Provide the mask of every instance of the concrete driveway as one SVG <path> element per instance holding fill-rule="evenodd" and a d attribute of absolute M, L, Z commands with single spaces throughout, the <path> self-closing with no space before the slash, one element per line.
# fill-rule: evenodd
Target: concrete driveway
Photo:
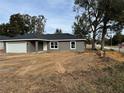
<path fill-rule="evenodd" d="M 109 46 L 105 47 L 105 49 L 112 49 L 119 52 L 119 48 L 117 47 L 107 47 Z M 120 48 L 120 52 L 123 53 L 124 53 L 124 48 Z"/>

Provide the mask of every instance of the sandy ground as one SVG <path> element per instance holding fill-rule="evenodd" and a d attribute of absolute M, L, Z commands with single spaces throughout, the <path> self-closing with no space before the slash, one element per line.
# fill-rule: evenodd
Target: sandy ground
<path fill-rule="evenodd" d="M 33 92 L 30 90 L 35 90 L 39 89 L 39 86 L 39 85 L 36 85 L 35 82 L 41 82 L 39 81 L 38 81 L 40 77 L 47 79 L 47 77 L 54 75 L 62 74 L 67 73 L 71 73 L 78 70 L 79 71 L 87 71 L 91 69 L 92 68 L 96 69 L 100 69 L 114 64 L 119 64 L 116 62 L 113 63 L 109 62 L 104 62 L 101 58 L 97 56 L 95 52 L 90 52 L 88 51 L 84 53 L 65 52 L 59 52 L 35 54 L 37 53 L 28 54 L 12 55 L 4 55 L 0 56 L 0 93 L 41 93 L 39 92 Z M 116 52 L 108 52 L 105 54 L 107 54 L 106 56 L 113 59 L 114 60 L 116 60 L 120 62 L 124 61 L 124 55 L 121 54 Z M 40 89 L 42 89 L 41 84 L 40 87 L 41 87 Z M 112 60 L 107 60 L 110 61 Z"/>

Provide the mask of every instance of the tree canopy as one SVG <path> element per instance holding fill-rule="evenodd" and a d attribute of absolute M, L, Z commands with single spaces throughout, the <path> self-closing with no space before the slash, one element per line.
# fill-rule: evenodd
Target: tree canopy
<path fill-rule="evenodd" d="M 34 32 L 43 33 L 44 31 L 46 20 L 44 16 L 43 15 L 35 16 L 31 16 L 27 14 L 23 14 L 17 13 L 18 14 L 14 14 L 10 16 L 10 18 L 9 23 L 0 24 L 0 34 L 3 35 L 10 36 L 14 36 L 19 34 L 32 33 Z"/>
<path fill-rule="evenodd" d="M 85 14 L 87 16 L 89 24 L 90 24 L 90 29 L 88 30 L 92 32 L 92 42 L 93 40 L 92 44 L 93 48 L 95 48 L 96 38 L 100 33 L 101 37 L 101 49 L 103 50 L 104 48 L 105 38 L 108 33 L 108 32 L 112 31 L 119 32 L 117 31 L 122 31 L 122 30 L 124 26 L 124 0 L 75 0 L 75 6 L 77 9 L 78 12 L 79 10 L 79 15 L 81 14 Z M 82 17 L 81 15 L 80 17 Z"/>
<path fill-rule="evenodd" d="M 74 22 L 73 29 L 73 33 L 79 38 L 87 38 L 88 39 L 90 31 L 89 32 L 90 28 L 89 26 L 90 26 L 87 16 L 84 14 L 80 16 L 76 16 L 76 21 Z"/>

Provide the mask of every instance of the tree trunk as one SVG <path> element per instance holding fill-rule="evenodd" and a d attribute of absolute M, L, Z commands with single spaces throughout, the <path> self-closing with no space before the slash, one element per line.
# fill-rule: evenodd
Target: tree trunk
<path fill-rule="evenodd" d="M 104 22 L 104 25 L 102 34 L 101 45 L 101 50 L 104 50 L 105 42 L 105 36 L 107 32 L 107 22 Z"/>
<path fill-rule="evenodd" d="M 104 50 L 105 42 L 105 34 L 106 36 L 105 31 L 102 35 L 101 46 L 101 50 Z"/>
<path fill-rule="evenodd" d="M 95 44 L 96 42 L 96 31 L 93 31 L 93 35 L 92 46 L 92 50 L 95 50 L 96 48 Z"/>

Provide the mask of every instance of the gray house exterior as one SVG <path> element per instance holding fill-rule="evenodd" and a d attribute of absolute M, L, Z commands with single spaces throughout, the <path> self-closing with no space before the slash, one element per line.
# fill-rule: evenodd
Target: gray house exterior
<path fill-rule="evenodd" d="M 5 39 L 0 38 L 0 43 L 1 41 L 4 45 L 4 52 L 7 53 L 29 53 L 33 52 L 46 51 L 46 52 L 51 51 L 71 51 L 84 52 L 85 50 L 85 39 L 80 39 L 71 34 L 66 33 L 58 34 L 41 34 L 35 33 L 31 33 L 29 34 L 21 35 L 11 38 L 3 38 Z"/>

